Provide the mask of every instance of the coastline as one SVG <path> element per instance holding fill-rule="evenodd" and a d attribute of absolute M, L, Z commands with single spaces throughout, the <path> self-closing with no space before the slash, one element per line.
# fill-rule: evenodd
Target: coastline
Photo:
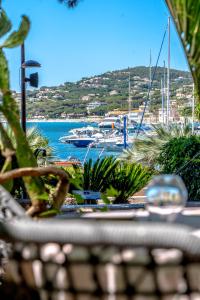
<path fill-rule="evenodd" d="M 78 122 L 76 123 L 82 122 L 93 123 L 97 123 L 101 121 L 101 118 L 81 118 L 77 119 L 78 118 L 74 119 L 27 119 L 27 122 L 35 123 L 50 122 L 48 123 L 53 122 L 63 122 L 67 123 L 74 122 L 72 123 Z"/>

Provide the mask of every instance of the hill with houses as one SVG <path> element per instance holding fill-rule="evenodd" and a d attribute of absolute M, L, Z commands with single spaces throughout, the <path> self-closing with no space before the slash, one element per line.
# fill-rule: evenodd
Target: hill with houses
<path fill-rule="evenodd" d="M 27 112 L 28 118 L 70 118 L 81 117 L 90 115 L 101 116 L 110 111 L 117 111 L 115 110 L 126 111 L 128 108 L 129 86 L 129 73 L 130 75 L 130 86 L 131 110 L 136 110 L 142 105 L 147 97 L 149 85 L 149 67 L 140 66 L 136 67 L 113 71 L 109 71 L 103 74 L 90 77 L 85 77 L 76 82 L 66 82 L 58 86 L 54 86 L 48 87 L 46 86 L 27 92 Z M 177 107 L 176 110 L 181 111 L 183 108 L 191 105 L 192 97 L 192 78 L 189 72 L 171 69 L 170 72 L 170 98 Z M 166 72 L 162 67 L 159 67 L 155 75 L 150 98 L 149 111 L 154 114 L 158 114 L 161 103 L 161 80 Z M 20 102 L 20 94 L 14 92 L 15 98 Z M 154 68 L 152 68 L 152 75 L 154 72 Z"/>

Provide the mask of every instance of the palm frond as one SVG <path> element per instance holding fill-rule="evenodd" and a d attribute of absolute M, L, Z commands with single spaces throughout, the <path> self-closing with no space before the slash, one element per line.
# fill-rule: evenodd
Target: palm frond
<path fill-rule="evenodd" d="M 70 8 L 74 8 L 76 5 L 77 7 L 77 5 L 80 0 L 60 0 L 58 1 L 65 4 Z"/>
<path fill-rule="evenodd" d="M 185 52 L 191 72 L 194 80 L 195 86 L 196 92 L 197 90 L 198 101 L 200 101 L 200 84 L 199 86 L 200 78 L 200 17 L 199 19 L 200 11 L 200 0 L 165 0 L 167 5 L 174 20 L 175 24 L 177 30 Z"/>
<path fill-rule="evenodd" d="M 87 162 L 84 164 L 83 181 L 82 186 L 84 190 L 88 190 L 99 191 L 103 192 L 109 187 L 111 175 L 115 168 L 118 163 L 116 159 L 115 159 L 111 156 L 112 157 L 107 157 L 100 159 L 96 160 L 94 164 L 92 163 L 92 159 L 91 159 Z"/>
<path fill-rule="evenodd" d="M 151 136 L 147 136 L 143 139 L 137 139 L 135 140 L 132 148 L 130 149 L 124 150 L 124 151 L 120 158 L 121 160 L 126 161 L 139 162 L 145 165 L 155 166 L 154 165 L 163 147 L 170 139 L 174 137 L 185 136 L 190 136 L 191 134 L 191 130 L 189 126 L 186 126 L 182 127 L 178 125 L 172 124 L 174 125 L 165 126 L 160 124 L 158 125 L 154 125 L 155 135 Z"/>
<path fill-rule="evenodd" d="M 31 127 L 27 129 L 27 133 L 26 134 L 29 145 L 33 152 L 38 148 L 43 148 L 47 151 L 47 155 L 51 155 L 53 148 L 49 146 L 49 140 L 35 127 Z M 16 148 L 16 142 L 15 137 L 13 132 L 9 126 L 5 126 L 5 130 L 6 130 L 8 136 L 12 142 L 14 148 Z M 0 147 L 2 142 L 1 132 L 0 135 Z"/>
<path fill-rule="evenodd" d="M 132 163 L 121 162 L 119 165 L 115 170 L 112 182 L 112 186 L 117 192 L 117 194 L 115 198 L 114 203 L 124 203 L 128 201 L 128 198 L 140 190 L 147 184 L 150 179 L 152 175 L 152 171 L 148 168 L 141 165 L 142 164 L 134 163 L 130 164 Z"/>

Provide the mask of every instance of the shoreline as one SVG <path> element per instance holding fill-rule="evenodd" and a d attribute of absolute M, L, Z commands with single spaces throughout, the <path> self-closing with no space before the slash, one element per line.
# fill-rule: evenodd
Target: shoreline
<path fill-rule="evenodd" d="M 79 123 L 82 122 L 93 123 L 97 123 L 101 121 L 101 118 L 96 118 L 92 119 L 88 118 L 82 118 L 78 119 L 27 119 L 27 122 L 36 123 L 40 123 L 44 122 L 45 123 L 50 122 L 48 123 L 55 122 L 71 123 L 69 122 L 77 123 L 75 122 Z"/>

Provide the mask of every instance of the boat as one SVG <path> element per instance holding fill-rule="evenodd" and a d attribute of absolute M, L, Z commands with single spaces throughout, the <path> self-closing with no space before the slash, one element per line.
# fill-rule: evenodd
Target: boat
<path fill-rule="evenodd" d="M 64 167 L 77 166 L 81 166 L 81 164 L 80 160 L 75 157 L 70 156 L 68 157 L 67 158 L 62 160 L 58 159 L 58 157 L 51 157 L 53 158 L 48 161 L 49 166 L 50 165 L 52 165 L 52 164 L 60 167 Z"/>
<path fill-rule="evenodd" d="M 75 140 L 71 140 L 71 142 L 74 146 L 79 147 L 88 147 L 90 144 L 95 142 L 96 140 L 96 138 L 95 137 L 91 138 L 93 137 L 83 137 L 77 138 L 79 137 L 75 138 L 73 139 Z"/>
<path fill-rule="evenodd" d="M 105 117 L 105 119 L 103 121 L 99 123 L 98 127 L 101 129 L 108 129 L 121 128 L 121 121 L 119 117 Z"/>
<path fill-rule="evenodd" d="M 99 138 L 103 137 L 103 135 L 98 128 L 87 126 L 88 127 L 83 127 L 70 130 L 69 133 L 72 133 L 69 135 L 67 135 L 59 138 L 59 141 L 63 143 L 73 144 L 74 145 L 78 147 L 87 147 L 90 143 L 94 142 L 97 138 Z"/>

